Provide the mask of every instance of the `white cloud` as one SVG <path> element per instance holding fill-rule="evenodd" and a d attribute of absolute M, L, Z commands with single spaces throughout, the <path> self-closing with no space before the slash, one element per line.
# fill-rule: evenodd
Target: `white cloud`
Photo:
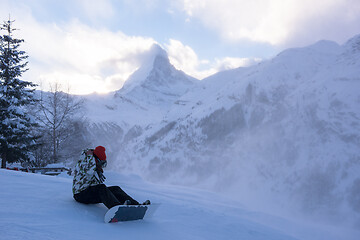
<path fill-rule="evenodd" d="M 24 78 L 36 83 L 41 83 L 45 88 L 49 86 L 48 82 L 68 82 L 72 93 L 83 94 L 94 92 L 94 91 L 102 93 L 112 91 L 121 88 L 124 82 L 141 64 L 143 56 L 155 42 L 152 38 L 128 36 L 120 32 L 112 32 L 108 30 L 102 30 L 94 29 L 76 20 L 59 25 L 53 23 L 47 24 L 36 21 L 26 9 L 17 10 L 16 17 L 15 27 L 22 30 L 15 33 L 15 37 L 26 39 L 22 47 L 29 56 L 29 65 L 30 70 L 24 74 Z"/>
<path fill-rule="evenodd" d="M 261 61 L 261 59 L 239 58 L 226 57 L 213 60 L 200 60 L 194 50 L 190 47 L 185 45 L 181 42 L 177 40 L 170 39 L 168 44 L 165 45 L 166 50 L 168 53 L 170 61 L 176 68 L 180 69 L 189 75 L 194 77 L 198 79 L 202 79 L 216 73 L 216 72 L 235 68 L 249 66 L 257 62 Z"/>
<path fill-rule="evenodd" d="M 23 78 L 42 85 L 43 89 L 47 90 L 51 83 L 55 82 L 60 83 L 64 86 L 69 86 L 71 93 L 84 94 L 95 92 L 103 93 L 120 89 L 129 76 L 138 68 L 146 57 L 155 40 L 149 37 L 129 36 L 119 31 L 115 32 L 105 29 L 94 28 L 81 22 L 75 18 L 68 22 L 64 21 L 58 22 L 46 22 L 34 18 L 34 9 L 25 4 L 15 4 L 14 2 L 5 0 L 2 4 L 4 8 L 0 8 L 0 15 L 6 16 L 10 10 L 12 19 L 16 19 L 15 26 L 21 30 L 15 32 L 15 37 L 25 39 L 25 43 L 20 47 L 29 54 L 29 71 L 24 74 Z M 165 47 L 169 55 L 171 63 L 177 68 L 198 79 L 202 79 L 221 70 L 247 65 L 254 60 L 235 58 L 207 59 L 200 59 L 192 48 L 172 38 Z M 91 19 L 106 18 L 105 13 L 112 4 L 108 1 L 88 6 L 83 11 Z M 87 1 L 78 0 L 75 2 L 86 5 Z M 45 7 L 38 10 L 42 13 L 47 9 Z M 42 6 L 42 0 L 39 0 L 38 4 Z M 151 4 L 146 8 L 155 8 Z"/>
<path fill-rule="evenodd" d="M 360 2 L 357 0 L 319 0 L 315 1 L 311 0 L 254 0 L 250 1 L 244 0 L 225 0 L 221 1 L 215 0 L 180 0 L 183 5 L 183 9 L 190 18 L 196 18 L 203 22 L 204 25 L 218 32 L 223 38 L 231 41 L 246 40 L 269 43 L 273 45 L 284 45 L 292 43 L 309 44 L 320 39 L 329 39 L 337 41 L 343 41 L 352 36 L 360 32 Z"/>
<path fill-rule="evenodd" d="M 216 59 L 215 64 L 217 72 L 218 71 L 222 71 L 236 68 L 241 67 L 247 67 L 253 65 L 262 61 L 262 59 L 258 58 L 240 58 L 227 57 L 220 59 Z"/>

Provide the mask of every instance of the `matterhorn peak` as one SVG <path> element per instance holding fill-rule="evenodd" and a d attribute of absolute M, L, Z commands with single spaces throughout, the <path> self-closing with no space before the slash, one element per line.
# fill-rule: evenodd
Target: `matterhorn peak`
<path fill-rule="evenodd" d="M 162 62 L 166 65 L 170 65 L 166 51 L 157 44 L 153 44 L 149 50 L 144 56 L 141 65 L 128 79 L 120 90 L 123 94 L 126 93 L 130 92 L 133 88 L 142 84 L 146 79 L 149 75 L 152 70 L 153 70 L 155 61 L 157 61 L 157 59 L 162 59 Z"/>
<path fill-rule="evenodd" d="M 161 46 L 157 44 L 153 44 L 149 51 L 150 55 L 152 55 L 156 57 L 160 56 L 166 58 L 168 58 L 168 54 L 167 53 Z"/>
<path fill-rule="evenodd" d="M 183 72 L 177 69 L 170 63 L 167 52 L 158 44 L 154 44 L 144 56 L 142 64 L 129 78 L 125 83 L 122 89 L 120 89 L 114 96 L 126 96 L 127 98 L 136 99 L 144 102 L 157 104 L 161 103 L 167 105 L 171 104 L 178 98 L 190 89 L 193 85 L 197 83 L 197 80 L 187 75 Z"/>
<path fill-rule="evenodd" d="M 146 55 L 145 56 L 142 64 L 140 68 L 138 69 L 145 69 L 148 71 L 147 74 L 148 75 L 150 71 L 154 68 L 164 66 L 164 65 L 167 66 L 171 65 L 169 60 L 167 52 L 159 45 L 157 44 L 153 44 Z"/>
<path fill-rule="evenodd" d="M 155 44 L 151 47 L 150 52 L 150 54 L 154 57 L 151 59 L 152 71 L 157 70 L 164 71 L 169 71 L 169 69 L 174 68 L 171 64 L 169 60 L 167 52 L 161 47 L 157 44 Z"/>

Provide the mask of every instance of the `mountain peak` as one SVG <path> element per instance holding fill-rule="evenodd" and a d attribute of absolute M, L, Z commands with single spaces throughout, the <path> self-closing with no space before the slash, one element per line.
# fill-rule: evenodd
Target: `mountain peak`
<path fill-rule="evenodd" d="M 156 57 L 160 56 L 163 57 L 168 58 L 167 52 L 159 45 L 157 44 L 153 44 L 149 51 L 151 55 L 155 56 Z"/>
<path fill-rule="evenodd" d="M 358 34 L 351 38 L 344 44 L 345 48 L 354 52 L 360 52 L 360 34 Z"/>
<path fill-rule="evenodd" d="M 176 69 L 170 62 L 166 51 L 155 43 L 149 50 L 140 68 L 133 73 L 125 83 L 122 89 L 117 92 L 115 96 L 126 95 L 128 98 L 140 100 L 142 102 L 146 101 L 148 103 L 168 105 L 172 104 L 175 100 L 189 90 L 197 81 L 197 80 Z"/>
<path fill-rule="evenodd" d="M 158 45 L 156 44 L 154 44 L 151 49 L 150 51 L 152 51 L 154 57 L 152 61 L 152 69 L 150 73 L 157 70 L 165 71 L 169 72 L 172 67 L 174 70 L 174 66 L 170 63 L 167 52 Z"/>
<path fill-rule="evenodd" d="M 153 69 L 156 62 L 160 61 L 156 59 L 162 59 L 163 64 L 170 65 L 166 51 L 157 44 L 153 44 L 151 48 L 149 50 L 145 55 L 141 65 L 128 79 L 120 90 L 121 92 L 125 93 L 129 92 L 135 87 L 141 84 L 148 76 Z"/>
<path fill-rule="evenodd" d="M 307 47 L 304 48 L 311 49 L 318 52 L 325 53 L 339 53 L 340 49 L 340 44 L 339 46 L 336 42 L 327 40 L 321 40 Z"/>

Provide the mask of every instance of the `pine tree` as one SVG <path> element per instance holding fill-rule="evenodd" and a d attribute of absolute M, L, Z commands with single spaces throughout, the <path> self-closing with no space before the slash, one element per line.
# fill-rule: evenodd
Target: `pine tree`
<path fill-rule="evenodd" d="M 35 121 L 26 112 L 26 106 L 35 103 L 34 92 L 34 88 L 36 85 L 28 81 L 21 80 L 20 78 L 27 69 L 28 62 L 26 60 L 28 57 L 24 51 L 19 50 L 20 44 L 25 40 L 13 38 L 13 31 L 17 30 L 12 27 L 13 21 L 9 20 L 0 25 L 0 30 L 5 31 L 5 35 L 0 35 L 0 156 L 2 160 L 1 168 L 5 168 L 7 162 L 27 161 L 31 156 L 30 152 L 36 145 L 35 143 L 36 137 L 31 135 L 32 130 L 36 125 Z"/>

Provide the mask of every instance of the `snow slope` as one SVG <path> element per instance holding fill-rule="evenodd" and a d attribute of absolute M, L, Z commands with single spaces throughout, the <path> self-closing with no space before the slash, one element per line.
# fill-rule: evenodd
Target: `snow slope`
<path fill-rule="evenodd" d="M 154 239 L 158 240 L 179 239 L 217 239 L 277 240 L 310 239 L 328 240 L 337 239 L 348 240 L 357 239 L 360 233 L 349 229 L 327 228 L 316 224 L 302 223 L 283 218 L 249 210 L 235 202 L 210 192 L 196 190 L 188 188 L 151 184 L 134 175 L 125 176 L 112 172 L 105 172 L 108 185 L 119 185 L 136 199 L 142 201 L 149 198 L 154 202 L 161 202 L 162 204 L 152 219 L 125 223 L 105 224 L 102 220 L 107 209 L 102 204 L 90 205 L 79 204 L 73 200 L 71 190 L 72 178 L 66 175 L 62 175 L 55 177 L 0 169 L 0 190 L 1 194 L 0 203 L 0 239 L 12 240 L 20 240 L 33 239 L 40 240 L 63 239 L 91 240 L 106 239 Z"/>

